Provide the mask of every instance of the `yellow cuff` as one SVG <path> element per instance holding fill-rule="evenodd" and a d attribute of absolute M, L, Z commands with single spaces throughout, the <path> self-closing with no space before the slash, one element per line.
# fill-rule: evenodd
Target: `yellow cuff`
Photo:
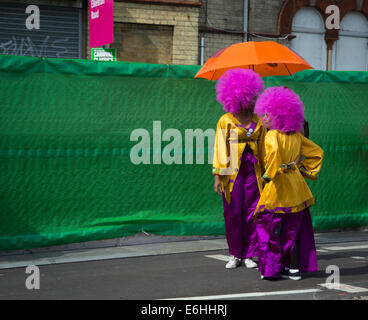
<path fill-rule="evenodd" d="M 217 168 L 213 167 L 212 172 L 212 174 L 215 174 L 220 175 L 220 168 Z"/>
<path fill-rule="evenodd" d="M 319 171 L 313 171 L 307 170 L 304 166 L 300 166 L 299 169 L 301 173 L 304 177 L 312 180 L 316 180 L 318 176 Z"/>

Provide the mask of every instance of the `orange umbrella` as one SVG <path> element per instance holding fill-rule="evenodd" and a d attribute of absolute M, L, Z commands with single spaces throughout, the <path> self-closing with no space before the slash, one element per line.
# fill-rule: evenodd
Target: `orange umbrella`
<path fill-rule="evenodd" d="M 287 75 L 291 75 L 297 72 L 307 69 L 314 69 L 310 64 L 292 50 L 276 42 L 270 41 L 259 42 L 249 41 L 251 42 L 237 43 L 223 49 L 210 58 L 201 68 L 195 76 L 195 78 L 205 78 L 209 80 L 217 80 L 225 72 L 230 69 L 239 68 L 252 69 L 263 77 L 268 76 Z"/>

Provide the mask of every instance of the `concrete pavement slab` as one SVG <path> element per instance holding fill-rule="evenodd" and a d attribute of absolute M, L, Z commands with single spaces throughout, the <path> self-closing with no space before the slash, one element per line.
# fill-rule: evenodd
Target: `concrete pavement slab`
<path fill-rule="evenodd" d="M 143 234 L 139 234 L 123 240 L 114 239 L 102 241 L 102 243 L 97 242 L 93 242 L 94 247 L 89 243 L 75 244 L 67 246 L 60 246 L 27 250 L 12 251 L 0 253 L 0 269 L 23 267 L 30 265 L 42 265 L 77 262 L 111 259 L 137 257 L 156 255 L 203 251 L 220 250 L 228 249 L 225 237 L 168 237 Z M 316 246 L 322 252 L 324 251 L 335 250 L 342 246 L 348 246 L 353 247 L 355 242 L 361 248 L 368 245 L 368 229 L 363 229 L 358 231 L 334 232 L 324 232 L 315 234 Z M 333 244 L 340 244 L 337 246 Z"/>

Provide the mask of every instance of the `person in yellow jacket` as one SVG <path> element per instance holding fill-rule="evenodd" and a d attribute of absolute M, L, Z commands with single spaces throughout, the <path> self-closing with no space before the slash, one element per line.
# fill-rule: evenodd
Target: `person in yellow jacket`
<path fill-rule="evenodd" d="M 265 90 L 259 97 L 255 106 L 255 113 L 262 118 L 263 123 L 269 130 L 265 137 L 265 172 L 263 176 L 264 187 L 254 213 L 259 244 L 259 251 L 258 268 L 261 274 L 261 278 L 277 278 L 281 275 L 291 277 L 296 276 L 300 277 L 300 273 L 317 271 L 318 269 L 312 223 L 309 210 L 310 206 L 314 204 L 315 200 L 304 178 L 316 179 L 321 169 L 323 157 L 323 150 L 300 132 L 304 124 L 304 112 L 303 105 L 298 95 L 286 87 L 272 87 Z M 293 249 L 297 240 L 299 244 L 299 270 L 290 270 L 290 260 Z M 302 160 L 298 159 L 302 155 Z"/>
<path fill-rule="evenodd" d="M 253 71 L 244 69 L 233 69 L 226 72 L 218 81 L 216 85 L 217 100 L 222 104 L 226 112 L 219 120 L 217 125 L 212 174 L 215 176 L 214 191 L 223 196 L 223 203 L 226 237 L 231 257 L 225 268 L 237 268 L 244 260 L 246 268 L 257 268 L 254 258 L 258 256 L 258 245 L 253 213 L 257 204 L 262 186 L 261 180 L 263 168 L 262 160 L 264 156 L 263 151 L 263 143 L 266 131 L 259 118 L 253 112 L 255 100 L 264 87 L 261 77 Z"/>

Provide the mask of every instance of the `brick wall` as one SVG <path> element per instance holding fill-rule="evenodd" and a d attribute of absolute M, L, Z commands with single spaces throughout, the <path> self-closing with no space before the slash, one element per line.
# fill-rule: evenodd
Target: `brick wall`
<path fill-rule="evenodd" d="M 114 2 L 114 22 L 146 25 L 167 26 L 172 26 L 172 37 L 171 64 L 200 64 L 200 50 L 201 38 L 204 37 L 204 61 L 208 60 L 214 54 L 223 48 L 243 41 L 243 0 L 201 0 L 202 7 L 175 6 L 128 2 Z M 278 19 L 284 0 L 249 0 L 248 15 L 248 32 L 258 34 L 277 34 Z M 163 52 L 155 63 L 170 63 L 168 58 Z M 249 35 L 245 37 L 250 41 L 264 41 L 268 39 L 257 36 Z M 270 39 L 288 46 L 290 40 L 282 40 L 275 38 Z M 169 45 L 169 39 L 164 40 L 164 34 L 160 42 Z M 114 45 L 122 46 L 115 41 Z M 91 53 L 88 47 L 88 58 Z M 131 31 L 130 36 L 135 36 Z M 166 32 L 166 38 L 170 36 Z"/>
<path fill-rule="evenodd" d="M 243 16 L 243 10 L 244 0 L 202 0 L 203 5 L 200 11 L 200 32 L 199 37 L 204 37 L 205 41 L 204 60 L 205 61 L 221 49 L 237 42 L 242 42 L 244 38 L 242 34 L 244 21 Z M 246 35 L 245 38 L 249 41 L 260 41 L 271 40 L 276 41 L 288 46 L 290 40 L 282 40 L 271 36 L 271 35 L 277 35 L 277 28 L 279 16 L 284 0 L 248 0 L 248 32 L 256 35 Z M 270 39 L 264 38 L 269 35 Z M 199 38 L 199 44 L 202 42 Z"/>
<path fill-rule="evenodd" d="M 173 26 L 162 25 L 142 24 L 130 23 L 114 22 L 114 43 L 109 46 L 117 49 L 117 61 L 125 61 L 151 63 L 166 64 L 172 64 L 173 32 Z"/>
<path fill-rule="evenodd" d="M 215 33 L 201 32 L 199 37 L 204 37 L 204 62 L 205 62 L 212 56 L 223 48 L 230 46 L 230 45 L 235 43 L 242 42 L 242 36 L 231 34 L 222 33 L 220 34 Z M 199 38 L 199 47 L 200 45 L 200 40 Z"/>
<path fill-rule="evenodd" d="M 161 26 L 172 27 L 172 39 L 171 62 L 173 64 L 193 65 L 198 64 L 198 33 L 199 11 L 198 7 L 163 5 L 125 2 L 114 2 L 114 23 L 123 23 L 147 25 L 160 27 Z M 137 30 L 138 37 L 142 37 L 142 32 Z M 167 45 L 170 41 L 161 39 Z M 90 51 L 88 48 L 88 58 L 90 58 Z M 131 30 L 132 37 L 134 30 Z M 170 36 L 166 32 L 166 37 Z M 142 50 L 144 49 L 142 45 Z"/>
<path fill-rule="evenodd" d="M 199 46 L 201 42 L 201 37 L 204 37 L 204 61 L 208 60 L 213 55 L 223 48 L 229 46 L 234 43 L 241 42 L 243 38 L 242 35 L 230 32 L 223 32 L 223 30 L 232 30 L 239 31 L 243 30 L 243 0 L 234 0 L 230 1 L 224 0 L 203 0 L 200 12 L 200 25 L 201 31 L 199 35 Z"/>
<path fill-rule="evenodd" d="M 250 33 L 278 34 L 278 21 L 281 10 L 284 0 L 259 0 L 257 1 L 250 1 L 249 8 L 249 18 L 248 29 Z M 249 41 L 263 41 L 270 40 L 278 42 L 286 46 L 290 46 L 290 39 L 283 39 L 273 38 L 267 39 L 260 36 L 255 36 L 249 35 L 248 38 Z"/>
<path fill-rule="evenodd" d="M 215 27 L 220 28 L 232 30 L 242 30 L 243 26 L 243 0 L 233 0 L 229 1 L 225 0 L 208 0 L 202 1 L 207 7 L 207 14 L 210 21 Z"/>
<path fill-rule="evenodd" d="M 250 0 L 249 3 L 249 19 L 248 28 L 250 32 L 277 33 L 277 26 L 279 14 L 281 10 L 284 0 Z"/>

